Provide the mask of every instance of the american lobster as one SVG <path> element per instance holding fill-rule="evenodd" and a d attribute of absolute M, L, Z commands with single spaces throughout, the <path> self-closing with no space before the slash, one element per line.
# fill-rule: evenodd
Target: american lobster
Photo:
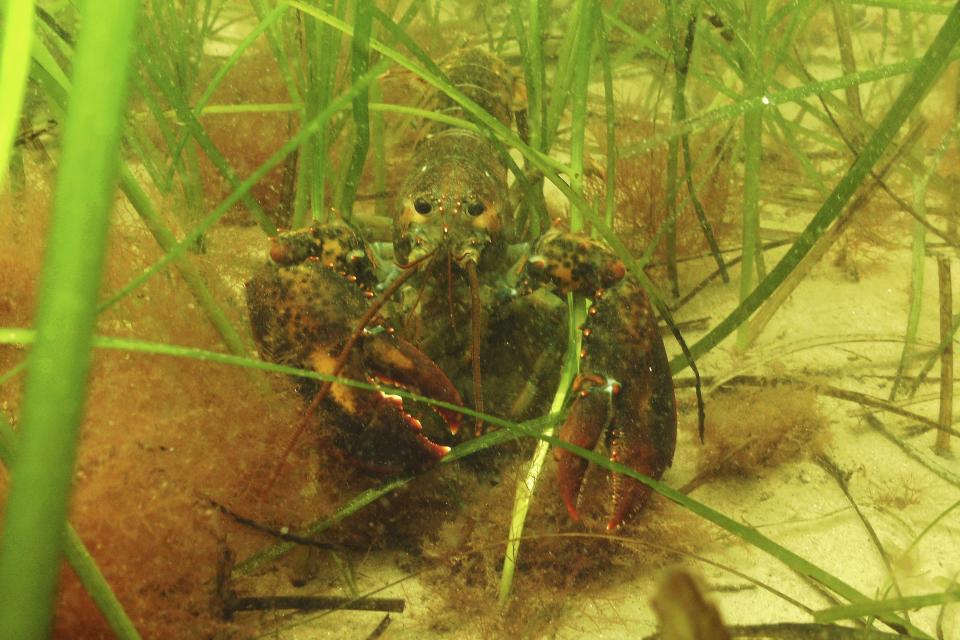
<path fill-rule="evenodd" d="M 247 298 L 254 335 L 264 359 L 412 391 L 453 404 L 466 404 L 521 420 L 542 414 L 557 383 L 566 339 L 566 294 L 573 291 L 592 301 L 582 330 L 583 348 L 569 412 L 559 434 L 562 439 L 591 450 L 604 438 L 612 459 L 658 479 L 672 462 L 676 435 L 676 412 L 672 380 L 654 312 L 643 290 L 626 277 L 625 266 L 607 245 L 586 235 L 551 229 L 526 249 L 508 245 L 504 229 L 509 210 L 507 172 L 498 146 L 479 131 L 434 121 L 424 126 L 395 205 L 392 281 L 372 308 L 382 266 L 359 230 L 339 221 L 279 234 L 273 241 L 272 262 L 247 283 Z M 306 397 L 323 400 L 337 415 L 338 445 L 352 458 L 380 473 L 415 472 L 436 463 L 456 441 L 460 420 L 456 412 L 411 406 L 387 390 L 370 392 L 335 383 L 322 390 L 301 380 Z M 517 86 L 502 60 L 477 47 L 455 52 L 439 64 L 449 81 L 469 98 L 509 127 L 517 109 Z M 650 490 L 638 481 L 614 473 L 609 531 L 618 527 L 647 500 Z M 561 495 L 573 520 L 588 461 L 564 449 L 555 450 Z M 469 115 L 444 92 L 429 95 L 430 109 L 469 121 Z"/>

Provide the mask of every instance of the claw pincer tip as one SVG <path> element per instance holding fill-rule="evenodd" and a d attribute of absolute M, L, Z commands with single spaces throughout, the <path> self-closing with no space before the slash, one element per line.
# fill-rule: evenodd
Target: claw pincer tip
<path fill-rule="evenodd" d="M 578 395 L 560 432 L 560 439 L 591 451 L 595 447 L 609 420 L 609 403 L 603 393 L 587 389 L 585 393 Z M 558 464 L 558 479 L 560 492 L 571 518 L 575 521 L 580 521 L 576 505 L 588 463 L 586 459 L 575 453 L 565 449 L 555 449 L 555 458 Z"/>

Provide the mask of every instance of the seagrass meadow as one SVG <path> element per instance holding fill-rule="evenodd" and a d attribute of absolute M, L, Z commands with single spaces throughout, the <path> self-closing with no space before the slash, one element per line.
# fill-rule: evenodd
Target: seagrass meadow
<path fill-rule="evenodd" d="M 955 334 L 960 327 L 952 271 L 960 252 L 960 3 L 943 0 L 510 0 L 504 1 L 364 0 L 0 0 L 0 638 L 661 638 L 669 640 L 749 638 L 960 638 L 960 465 L 953 407 Z M 351 260 L 372 260 L 366 299 L 320 297 L 306 316 L 334 334 L 329 352 L 292 330 L 264 346 L 264 326 L 283 326 L 291 311 L 256 299 L 250 281 L 291 260 L 283 231 L 337 226 L 363 239 Z M 481 151 L 460 156 L 467 211 L 494 239 L 468 267 L 452 254 L 441 264 L 402 244 L 406 220 L 428 220 L 432 204 L 406 196 L 428 148 L 451 131 Z M 541 258 L 539 241 L 559 229 L 587 239 L 605 261 L 608 290 L 550 292 L 527 275 Z M 419 387 L 354 366 L 348 343 L 365 353 L 400 337 L 417 346 L 386 353 L 413 358 Z M 648 326 L 589 324 L 603 300 L 650 300 Z M 676 453 L 643 417 L 653 415 L 672 431 L 672 408 L 646 387 L 672 379 L 676 400 Z M 610 505 L 626 486 L 651 494 L 618 523 Z M 565 421 L 611 429 L 595 447 L 560 430 Z M 490 166 L 508 176 L 496 200 L 474 199 Z M 657 467 L 622 453 L 631 439 L 654 439 Z M 373 428 L 385 412 L 405 425 L 404 444 Z M 478 50 L 489 63 L 461 76 L 449 71 Z M 421 264 L 437 263 L 438 287 L 416 284 Z M 561 468 L 590 463 L 573 492 Z M 385 464 L 420 446 L 438 458 Z M 365 328 L 351 305 L 376 311 Z M 588 371 L 602 351 L 612 371 Z M 666 358 L 626 362 L 655 353 L 662 337 Z M 461 425 L 451 436 L 441 418 Z"/>

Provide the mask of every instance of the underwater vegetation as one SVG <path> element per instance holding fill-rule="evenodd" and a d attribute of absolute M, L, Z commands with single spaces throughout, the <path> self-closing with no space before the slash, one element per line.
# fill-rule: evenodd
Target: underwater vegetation
<path fill-rule="evenodd" d="M 231 0 L 17 2 L 0 10 L 0 638 L 377 637 L 384 635 L 479 637 L 957 637 L 960 480 L 953 422 L 953 259 L 957 254 L 960 4 L 943 1 L 511 0 L 502 2 Z"/>

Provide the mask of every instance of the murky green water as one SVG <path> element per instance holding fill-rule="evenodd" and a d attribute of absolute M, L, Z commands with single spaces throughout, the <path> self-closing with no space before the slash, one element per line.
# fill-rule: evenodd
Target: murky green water
<path fill-rule="evenodd" d="M 954 638 L 957 634 L 958 469 L 952 407 L 958 132 L 957 8 L 949 2 L 526 2 L 256 2 L 145 3 L 122 153 L 126 176 L 116 199 L 97 333 L 106 339 L 95 352 L 69 518 L 143 637 L 660 637 L 670 640 L 735 637 L 883 637 Z M 37 30 L 50 58 L 36 56 L 3 208 L 0 327 L 29 328 L 60 144 L 57 69 L 68 73 L 78 26 L 72 8 L 43 4 Z M 111 637 L 78 581 L 65 577 L 56 603 L 58 637 Z M 0 346 L 0 407 L 16 428 L 20 402 L 21 332 Z M 677 338 L 696 361 L 697 379 Z"/>

